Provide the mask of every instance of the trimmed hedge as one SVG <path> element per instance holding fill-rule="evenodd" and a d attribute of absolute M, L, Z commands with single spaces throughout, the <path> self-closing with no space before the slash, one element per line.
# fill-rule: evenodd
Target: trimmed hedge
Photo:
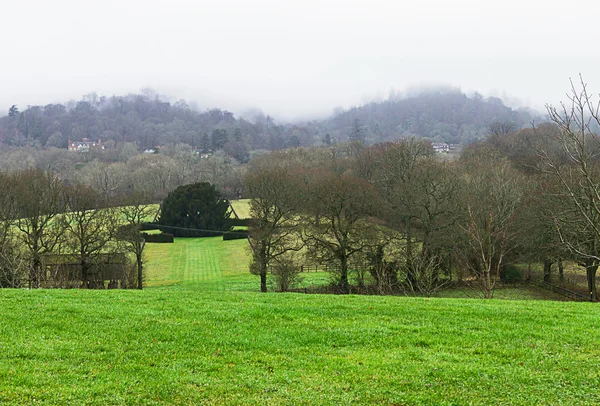
<path fill-rule="evenodd" d="M 142 223 L 139 229 L 143 231 L 154 230 L 158 228 L 154 223 Z"/>
<path fill-rule="evenodd" d="M 238 231 L 228 231 L 223 233 L 223 241 L 231 240 L 246 239 L 248 238 L 248 232 L 244 230 L 240 230 Z"/>
<path fill-rule="evenodd" d="M 174 241 L 174 236 L 173 234 L 165 233 L 155 234 L 141 233 L 141 235 L 144 239 L 146 243 L 173 243 Z"/>

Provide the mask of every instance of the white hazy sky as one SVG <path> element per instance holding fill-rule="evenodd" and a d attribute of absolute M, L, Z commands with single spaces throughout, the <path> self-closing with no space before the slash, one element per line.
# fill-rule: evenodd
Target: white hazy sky
<path fill-rule="evenodd" d="M 453 85 L 464 90 L 511 99 L 513 103 L 541 109 L 545 103 L 564 101 L 570 78 L 582 73 L 592 91 L 600 92 L 600 2 L 589 0 L 507 0 L 491 2 L 479 0 L 361 1 L 343 0 L 247 0 L 192 1 L 176 0 L 30 0 L 26 1 L 0 0 L 0 114 L 4 115 L 12 103 L 24 106 L 77 99 L 92 91 L 109 96 L 135 92 L 147 86 L 174 99 L 184 98 L 202 108 L 219 107 L 239 112 L 252 107 L 284 119 L 328 115 L 336 106 L 347 107 L 388 95 L 390 89 L 403 90 L 414 86 Z"/>

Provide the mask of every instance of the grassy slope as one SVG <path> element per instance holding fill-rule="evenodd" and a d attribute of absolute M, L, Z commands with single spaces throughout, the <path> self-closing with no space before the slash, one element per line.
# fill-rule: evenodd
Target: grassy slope
<path fill-rule="evenodd" d="M 240 199 L 238 200 L 233 200 L 231 201 L 231 205 L 235 211 L 239 218 L 244 219 L 250 218 L 250 199 Z"/>
<path fill-rule="evenodd" d="M 599 309 L 595 304 L 539 301 L 488 301 L 468 299 L 435 299 L 284 294 L 259 294 L 256 278 L 246 272 L 241 240 L 224 242 L 215 238 L 180 240 L 175 244 L 152 244 L 148 250 L 149 288 L 143 291 L 0 290 L 0 403 L 17 404 L 40 402 L 50 404 L 374 404 L 599 404 L 597 387 L 600 382 Z"/>

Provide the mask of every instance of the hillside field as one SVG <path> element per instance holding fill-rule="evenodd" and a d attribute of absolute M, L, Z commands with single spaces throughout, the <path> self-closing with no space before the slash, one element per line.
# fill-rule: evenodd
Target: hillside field
<path fill-rule="evenodd" d="M 258 293 L 258 278 L 248 273 L 245 240 L 224 241 L 217 238 L 177 239 L 175 244 L 148 244 L 146 288 L 142 291 L 30 290 L 0 290 L 0 404 L 91 404 L 96 405 L 151 404 L 390 404 L 538 404 L 591 405 L 600 403 L 597 389 L 600 382 L 599 311 L 598 304 L 544 301 L 458 299 Z M 308 284 L 326 276 L 317 274 L 308 275 Z"/>

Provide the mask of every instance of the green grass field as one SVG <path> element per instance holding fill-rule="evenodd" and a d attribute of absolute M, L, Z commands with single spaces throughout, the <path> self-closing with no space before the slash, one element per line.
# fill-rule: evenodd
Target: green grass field
<path fill-rule="evenodd" d="M 544 301 L 348 296 L 258 293 L 258 277 L 248 274 L 245 240 L 223 241 L 219 238 L 177 239 L 175 244 L 148 244 L 146 289 L 142 291 L 30 290 L 0 290 L 0 404 L 91 404 L 95 405 L 246 404 L 385 404 L 389 405 L 414 404 L 508 404 L 589 405 L 600 404 L 600 379 L 599 312 L 598 304 Z"/>

